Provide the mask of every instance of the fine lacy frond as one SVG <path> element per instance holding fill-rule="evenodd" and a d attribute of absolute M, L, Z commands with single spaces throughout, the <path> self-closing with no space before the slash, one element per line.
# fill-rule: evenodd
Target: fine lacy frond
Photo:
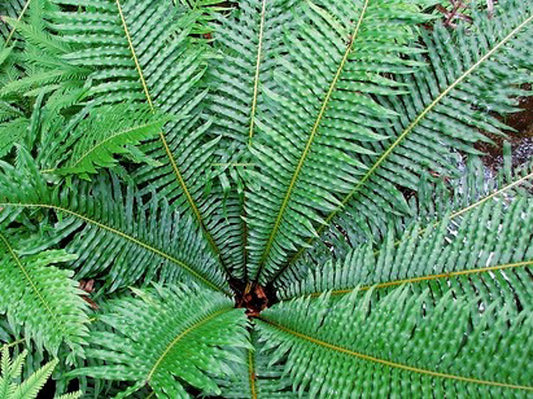
<path fill-rule="evenodd" d="M 135 290 L 137 297 L 128 297 L 112 302 L 106 312 L 99 317 L 100 328 L 91 335 L 92 348 L 88 352 L 88 357 L 102 360 L 104 365 L 75 370 L 75 374 L 111 380 L 133 381 L 133 391 L 148 383 L 158 397 L 165 398 L 189 397 L 183 385 L 192 385 L 207 394 L 220 394 L 220 389 L 213 378 L 230 377 L 231 373 L 228 363 L 240 360 L 228 348 L 248 348 L 247 320 L 242 310 L 235 309 L 231 300 L 225 296 L 212 291 L 182 286 L 160 287 L 147 291 Z"/>
<path fill-rule="evenodd" d="M 73 273 L 67 270 L 63 270 L 54 265 L 71 261 L 77 256 L 69 254 L 62 250 L 53 250 L 40 252 L 34 255 L 24 256 L 18 256 L 16 248 L 6 232 L 0 232 L 0 312 L 6 314 L 11 325 L 16 329 L 22 327 L 25 336 L 34 340 L 38 347 L 44 347 L 57 355 L 62 343 L 66 343 L 76 355 L 83 355 L 85 340 L 88 334 L 88 318 L 86 314 L 87 306 L 80 296 L 81 292 L 77 287 L 77 283 L 72 280 Z"/>
<path fill-rule="evenodd" d="M 0 157 L 4 157 L 13 147 L 17 143 L 19 143 L 24 140 L 27 131 L 29 127 L 29 120 L 25 118 L 21 111 L 11 106 L 7 103 L 0 102 L 0 114 L 1 112 L 0 120 L 6 120 L 0 123 Z"/>
<path fill-rule="evenodd" d="M 59 360 L 54 359 L 37 370 L 21 383 L 19 381 L 21 377 L 22 371 L 27 354 L 26 350 L 11 360 L 8 348 L 3 348 L 2 351 L 0 381 L 0 396 L 4 399 L 34 399 L 38 397 L 39 393 L 57 365 Z M 56 399 L 77 399 L 81 397 L 82 392 L 75 392 L 59 396 Z"/>
<path fill-rule="evenodd" d="M 394 115 L 371 99 L 370 95 L 400 93 L 401 85 L 380 75 L 383 70 L 400 74 L 410 72 L 414 63 L 402 57 L 420 50 L 403 44 L 414 39 L 414 24 L 425 20 L 424 15 L 417 13 L 417 2 L 408 7 L 403 1 L 358 1 L 354 4 L 340 0 L 323 4 L 308 2 L 301 9 L 296 31 L 285 38 L 287 55 L 279 60 L 275 74 L 277 90 L 269 90 L 264 86 L 265 103 L 270 110 L 258 110 L 256 121 L 257 130 L 251 151 L 258 168 L 249 172 L 249 180 L 256 188 L 247 193 L 246 210 L 249 227 L 249 266 L 251 278 L 265 284 L 297 247 L 305 244 L 305 239 L 315 235 L 315 225 L 325 223 L 322 213 L 327 213 L 340 205 L 339 199 L 348 193 L 365 172 L 367 166 L 356 159 L 356 154 L 369 152 L 359 143 L 384 139 L 372 130 L 386 122 L 382 119 Z"/>
<path fill-rule="evenodd" d="M 31 97 L 56 92 L 62 95 L 74 91 L 79 95 L 83 91 L 82 84 L 91 70 L 87 65 L 74 65 L 64 58 L 72 49 L 70 45 L 49 32 L 46 16 L 56 8 L 48 0 L 33 0 L 26 3 L 24 23 L 22 20 L 8 19 L 8 21 L 13 27 L 11 32 L 16 32 L 23 40 L 16 43 L 24 46 L 23 62 L 19 62 L 19 69 L 23 70 L 23 74 L 13 74 L 0 91 L 0 96 L 7 98 L 22 96 Z"/>
<path fill-rule="evenodd" d="M 527 349 L 533 344 L 530 332 L 533 320 L 530 306 L 521 311 L 513 310 L 515 295 L 522 303 L 528 296 L 520 298 L 520 292 L 502 291 L 505 305 L 493 304 L 485 299 L 490 288 L 480 285 L 480 294 L 464 296 L 447 291 L 444 295 L 428 288 L 422 294 L 410 294 L 409 289 L 398 288 L 378 301 L 370 290 L 364 296 L 355 292 L 333 304 L 326 295 L 317 300 L 301 299 L 276 305 L 262 315 L 258 321 L 261 338 L 277 357 L 287 356 L 287 371 L 298 390 L 308 389 L 307 397 L 349 397 L 355 392 L 371 397 L 387 397 L 397 395 L 488 397 L 526 396 L 533 391 L 531 380 L 533 373 Z"/>
<path fill-rule="evenodd" d="M 55 148 L 52 153 L 43 156 L 54 160 L 47 159 L 47 162 L 54 162 L 58 167 L 42 172 L 55 173 L 60 175 L 75 174 L 85 178 L 97 172 L 97 168 L 109 168 L 117 164 L 115 154 L 125 156 L 134 161 L 139 161 L 147 157 L 135 147 L 142 141 L 157 136 L 170 117 L 154 114 L 144 107 L 134 107 L 127 105 L 104 106 L 92 108 L 80 116 L 80 122 L 75 126 L 70 126 L 70 132 L 65 142 Z"/>

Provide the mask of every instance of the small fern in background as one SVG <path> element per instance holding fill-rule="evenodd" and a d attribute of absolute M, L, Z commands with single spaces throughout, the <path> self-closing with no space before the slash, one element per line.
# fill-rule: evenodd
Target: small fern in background
<path fill-rule="evenodd" d="M 319 398 L 378 397 L 529 397 L 533 391 L 532 347 L 533 161 L 513 166 L 510 144 L 503 145 L 502 165 L 496 172 L 484 166 L 481 150 L 514 133 L 503 121 L 520 110 L 518 100 L 530 96 L 533 79 L 533 2 L 520 0 L 442 4 L 435 0 L 182 0 L 11 0 L 1 3 L 0 102 L 0 339 L 4 342 L 0 398 L 35 398 L 49 376 L 55 388 L 42 391 L 41 397 L 86 398 L 131 397 Z M 8 347 L 25 347 L 12 361 Z"/>
<path fill-rule="evenodd" d="M 2 398 L 11 399 L 29 399 L 36 398 L 39 392 L 49 378 L 57 364 L 59 360 L 54 360 L 46 364 L 41 368 L 37 370 L 23 382 L 19 384 L 16 383 L 20 378 L 24 365 L 24 361 L 27 355 L 26 350 L 11 360 L 8 348 L 4 347 L 2 351 L 0 381 L 0 394 Z M 81 397 L 81 392 L 62 395 L 57 397 L 57 399 L 76 399 Z"/>

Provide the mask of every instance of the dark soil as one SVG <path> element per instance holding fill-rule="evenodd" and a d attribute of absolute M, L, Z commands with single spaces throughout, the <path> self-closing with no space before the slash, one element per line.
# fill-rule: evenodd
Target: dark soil
<path fill-rule="evenodd" d="M 511 144 L 512 152 L 512 160 L 513 166 L 517 166 L 533 160 L 533 96 L 524 97 L 519 100 L 519 107 L 521 111 L 515 113 L 507 116 L 498 118 L 514 130 L 507 133 L 507 137 L 502 137 L 487 133 L 486 134 L 495 144 L 484 143 L 480 143 L 475 147 L 486 154 L 483 158 L 484 164 L 493 171 L 499 170 L 503 162 L 502 150 L 505 140 Z M 531 90 L 531 85 L 525 85 L 524 88 Z"/>

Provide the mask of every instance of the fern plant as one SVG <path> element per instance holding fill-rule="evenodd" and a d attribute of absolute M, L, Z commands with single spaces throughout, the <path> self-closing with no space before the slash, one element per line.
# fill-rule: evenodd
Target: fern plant
<path fill-rule="evenodd" d="M 58 361 L 56 360 L 47 363 L 33 374 L 26 380 L 19 385 L 15 382 L 20 376 L 27 353 L 25 350 L 14 359 L 11 360 L 7 346 L 2 349 L 2 359 L 1 363 L 2 367 L 0 379 L 0 390 L 2 398 L 11 399 L 31 399 L 36 398 L 39 392 L 51 374 Z M 81 396 L 81 392 L 77 392 L 58 396 L 57 399 L 76 399 Z"/>
<path fill-rule="evenodd" d="M 4 352 L 2 388 L 13 397 L 33 397 L 57 363 L 54 379 L 57 395 L 80 388 L 86 398 L 129 397 L 325 398 L 366 397 L 529 397 L 532 393 L 532 297 L 533 233 L 532 162 L 512 167 L 510 146 L 504 145 L 504 166 L 494 175 L 483 166 L 479 144 L 510 133 L 503 116 L 518 111 L 518 98 L 530 95 L 526 84 L 533 82 L 533 2 L 521 0 L 500 0 L 487 10 L 484 2 L 471 2 L 463 22 L 451 25 L 442 20 L 441 5 L 432 0 L 242 0 L 236 2 L 148 0 L 12 0 L 2 3 L 0 117 L 0 338 L 6 342 L 24 342 L 27 351 L 13 363 Z M 28 374 L 47 364 L 18 389 L 11 384 L 28 352 Z"/>

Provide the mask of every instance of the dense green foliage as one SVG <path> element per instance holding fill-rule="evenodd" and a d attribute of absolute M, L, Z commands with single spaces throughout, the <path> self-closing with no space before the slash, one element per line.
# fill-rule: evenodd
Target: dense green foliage
<path fill-rule="evenodd" d="M 6 0 L 0 6 L 0 280 L 1 398 L 34 398 L 50 376 L 57 398 L 153 397 L 166 398 L 218 396 L 230 398 L 467 397 L 529 397 L 533 392 L 533 291 L 530 268 L 533 264 L 533 162 L 517 165 L 505 144 L 500 169 L 488 170 L 480 160 L 481 149 L 513 132 L 505 123 L 533 82 L 533 1 L 509 0 L 471 2 L 460 20 L 443 19 L 436 0 L 116 0 Z"/>

